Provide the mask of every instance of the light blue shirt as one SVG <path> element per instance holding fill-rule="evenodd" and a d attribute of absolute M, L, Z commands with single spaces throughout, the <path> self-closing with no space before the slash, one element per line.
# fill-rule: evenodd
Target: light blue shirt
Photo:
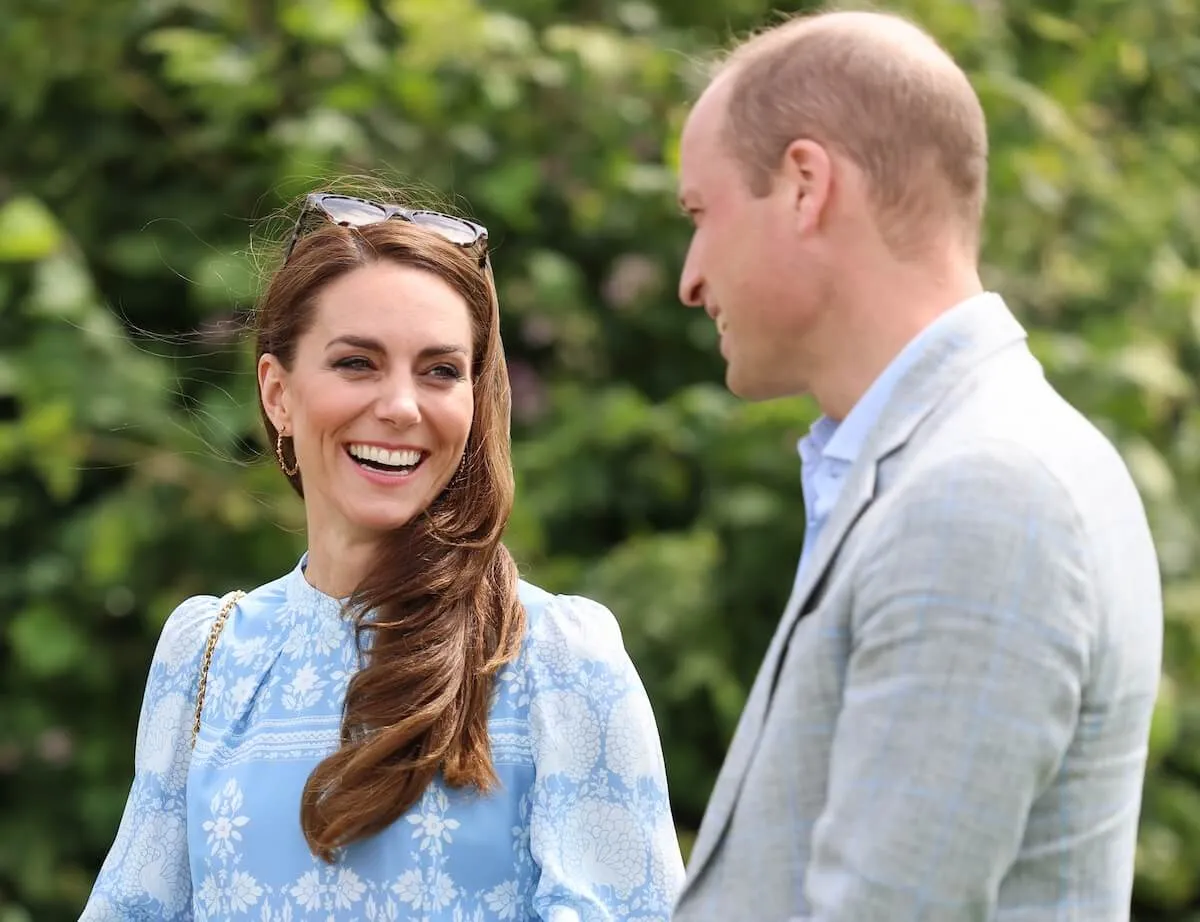
<path fill-rule="evenodd" d="M 985 292 L 964 301 L 944 313 L 909 342 L 876 379 L 840 424 L 822 415 L 796 445 L 802 462 L 801 477 L 806 516 L 806 523 L 802 553 L 796 576 L 798 585 L 821 530 L 839 499 L 845 479 L 904 375 L 936 338 L 950 316 L 968 304 L 982 299 L 995 300 L 1002 305 L 997 294 Z"/>
<path fill-rule="evenodd" d="M 119 830 L 80 922 L 217 922 L 386 922 L 417 919 L 432 922 L 667 920 L 683 879 L 683 867 L 668 802 L 663 756 L 651 707 L 609 610 L 584 598 L 550 595 L 524 582 L 519 587 L 529 624 L 522 652 L 498 677 L 488 727 L 499 786 L 487 796 L 434 782 L 411 809 L 379 834 L 349 846 L 333 865 L 312 857 L 298 818 L 302 785 L 318 762 L 337 747 L 346 685 L 358 666 L 353 626 L 337 602 L 309 585 L 301 567 L 249 594 L 235 608 L 219 639 L 209 673 L 202 728 L 193 751 L 189 745 L 200 660 L 218 603 L 211 596 L 188 599 L 167 620 L 151 666 L 137 737 L 134 780 Z"/>

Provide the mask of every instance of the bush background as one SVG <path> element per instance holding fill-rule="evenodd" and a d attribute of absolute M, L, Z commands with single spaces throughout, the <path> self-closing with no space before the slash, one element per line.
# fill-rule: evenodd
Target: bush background
<path fill-rule="evenodd" d="M 4 0 L 0 19 L 0 922 L 76 919 L 115 829 L 130 779 L 135 722 L 147 664 L 164 617 L 183 596 L 256 585 L 292 566 L 301 549 L 302 512 L 259 442 L 249 353 L 235 335 L 260 283 L 262 221 L 327 175 L 377 173 L 435 189 L 491 228 L 513 381 L 518 505 L 508 538 L 527 576 L 551 589 L 595 595 L 616 611 L 660 718 L 681 840 L 688 847 L 733 726 L 788 589 L 803 533 L 796 442 L 815 412 L 806 401 L 743 406 L 725 392 L 711 323 L 674 299 L 689 229 L 674 205 L 676 143 L 687 103 L 701 86 L 697 58 L 771 17 L 759 0 Z M 1120 445 L 1153 519 L 1168 593 L 1167 655 L 1139 843 L 1135 914 L 1139 922 L 1200 920 L 1200 414 L 1195 391 L 1200 359 L 1200 8 L 1187 0 L 914 0 L 896 5 L 931 29 L 968 69 L 989 113 L 993 151 L 985 274 L 1024 320 L 1052 379 Z"/>

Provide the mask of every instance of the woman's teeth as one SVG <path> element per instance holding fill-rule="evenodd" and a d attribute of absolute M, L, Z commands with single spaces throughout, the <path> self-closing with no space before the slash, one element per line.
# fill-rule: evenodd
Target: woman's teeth
<path fill-rule="evenodd" d="M 346 447 L 348 452 L 356 460 L 391 468 L 400 468 L 413 467 L 421 461 L 421 452 L 416 450 L 402 449 L 390 450 L 376 445 L 352 444 Z"/>

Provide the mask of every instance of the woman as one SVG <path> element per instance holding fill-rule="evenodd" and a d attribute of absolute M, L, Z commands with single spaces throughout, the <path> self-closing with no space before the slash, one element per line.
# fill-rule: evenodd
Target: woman
<path fill-rule="evenodd" d="M 81 919 L 99 920 L 548 920 L 667 919 L 683 874 L 670 814 L 662 755 L 651 708 L 608 610 L 583 598 L 551 595 L 521 581 L 501 537 L 514 498 L 508 436 L 509 392 L 483 227 L 447 216 L 325 194 L 308 196 L 285 257 L 259 305 L 257 336 L 259 397 L 266 431 L 284 473 L 305 502 L 308 550 L 294 571 L 239 598 L 194 597 L 178 607 L 163 629 L 150 672 L 138 733 L 135 778 L 119 831 Z"/>

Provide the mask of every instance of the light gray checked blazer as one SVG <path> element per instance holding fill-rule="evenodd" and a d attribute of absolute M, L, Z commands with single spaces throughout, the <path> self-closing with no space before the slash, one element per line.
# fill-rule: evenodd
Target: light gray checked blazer
<path fill-rule="evenodd" d="M 1150 721 L 1161 667 L 1162 613 L 1159 571 L 1142 504 L 1122 462 L 1107 440 L 1048 385 L 1017 321 L 1000 302 L 982 298 L 956 310 L 898 386 L 854 466 L 783 616 L 747 703 L 697 837 L 675 922 L 1112 922 L 1129 919 L 1135 843 Z"/>

